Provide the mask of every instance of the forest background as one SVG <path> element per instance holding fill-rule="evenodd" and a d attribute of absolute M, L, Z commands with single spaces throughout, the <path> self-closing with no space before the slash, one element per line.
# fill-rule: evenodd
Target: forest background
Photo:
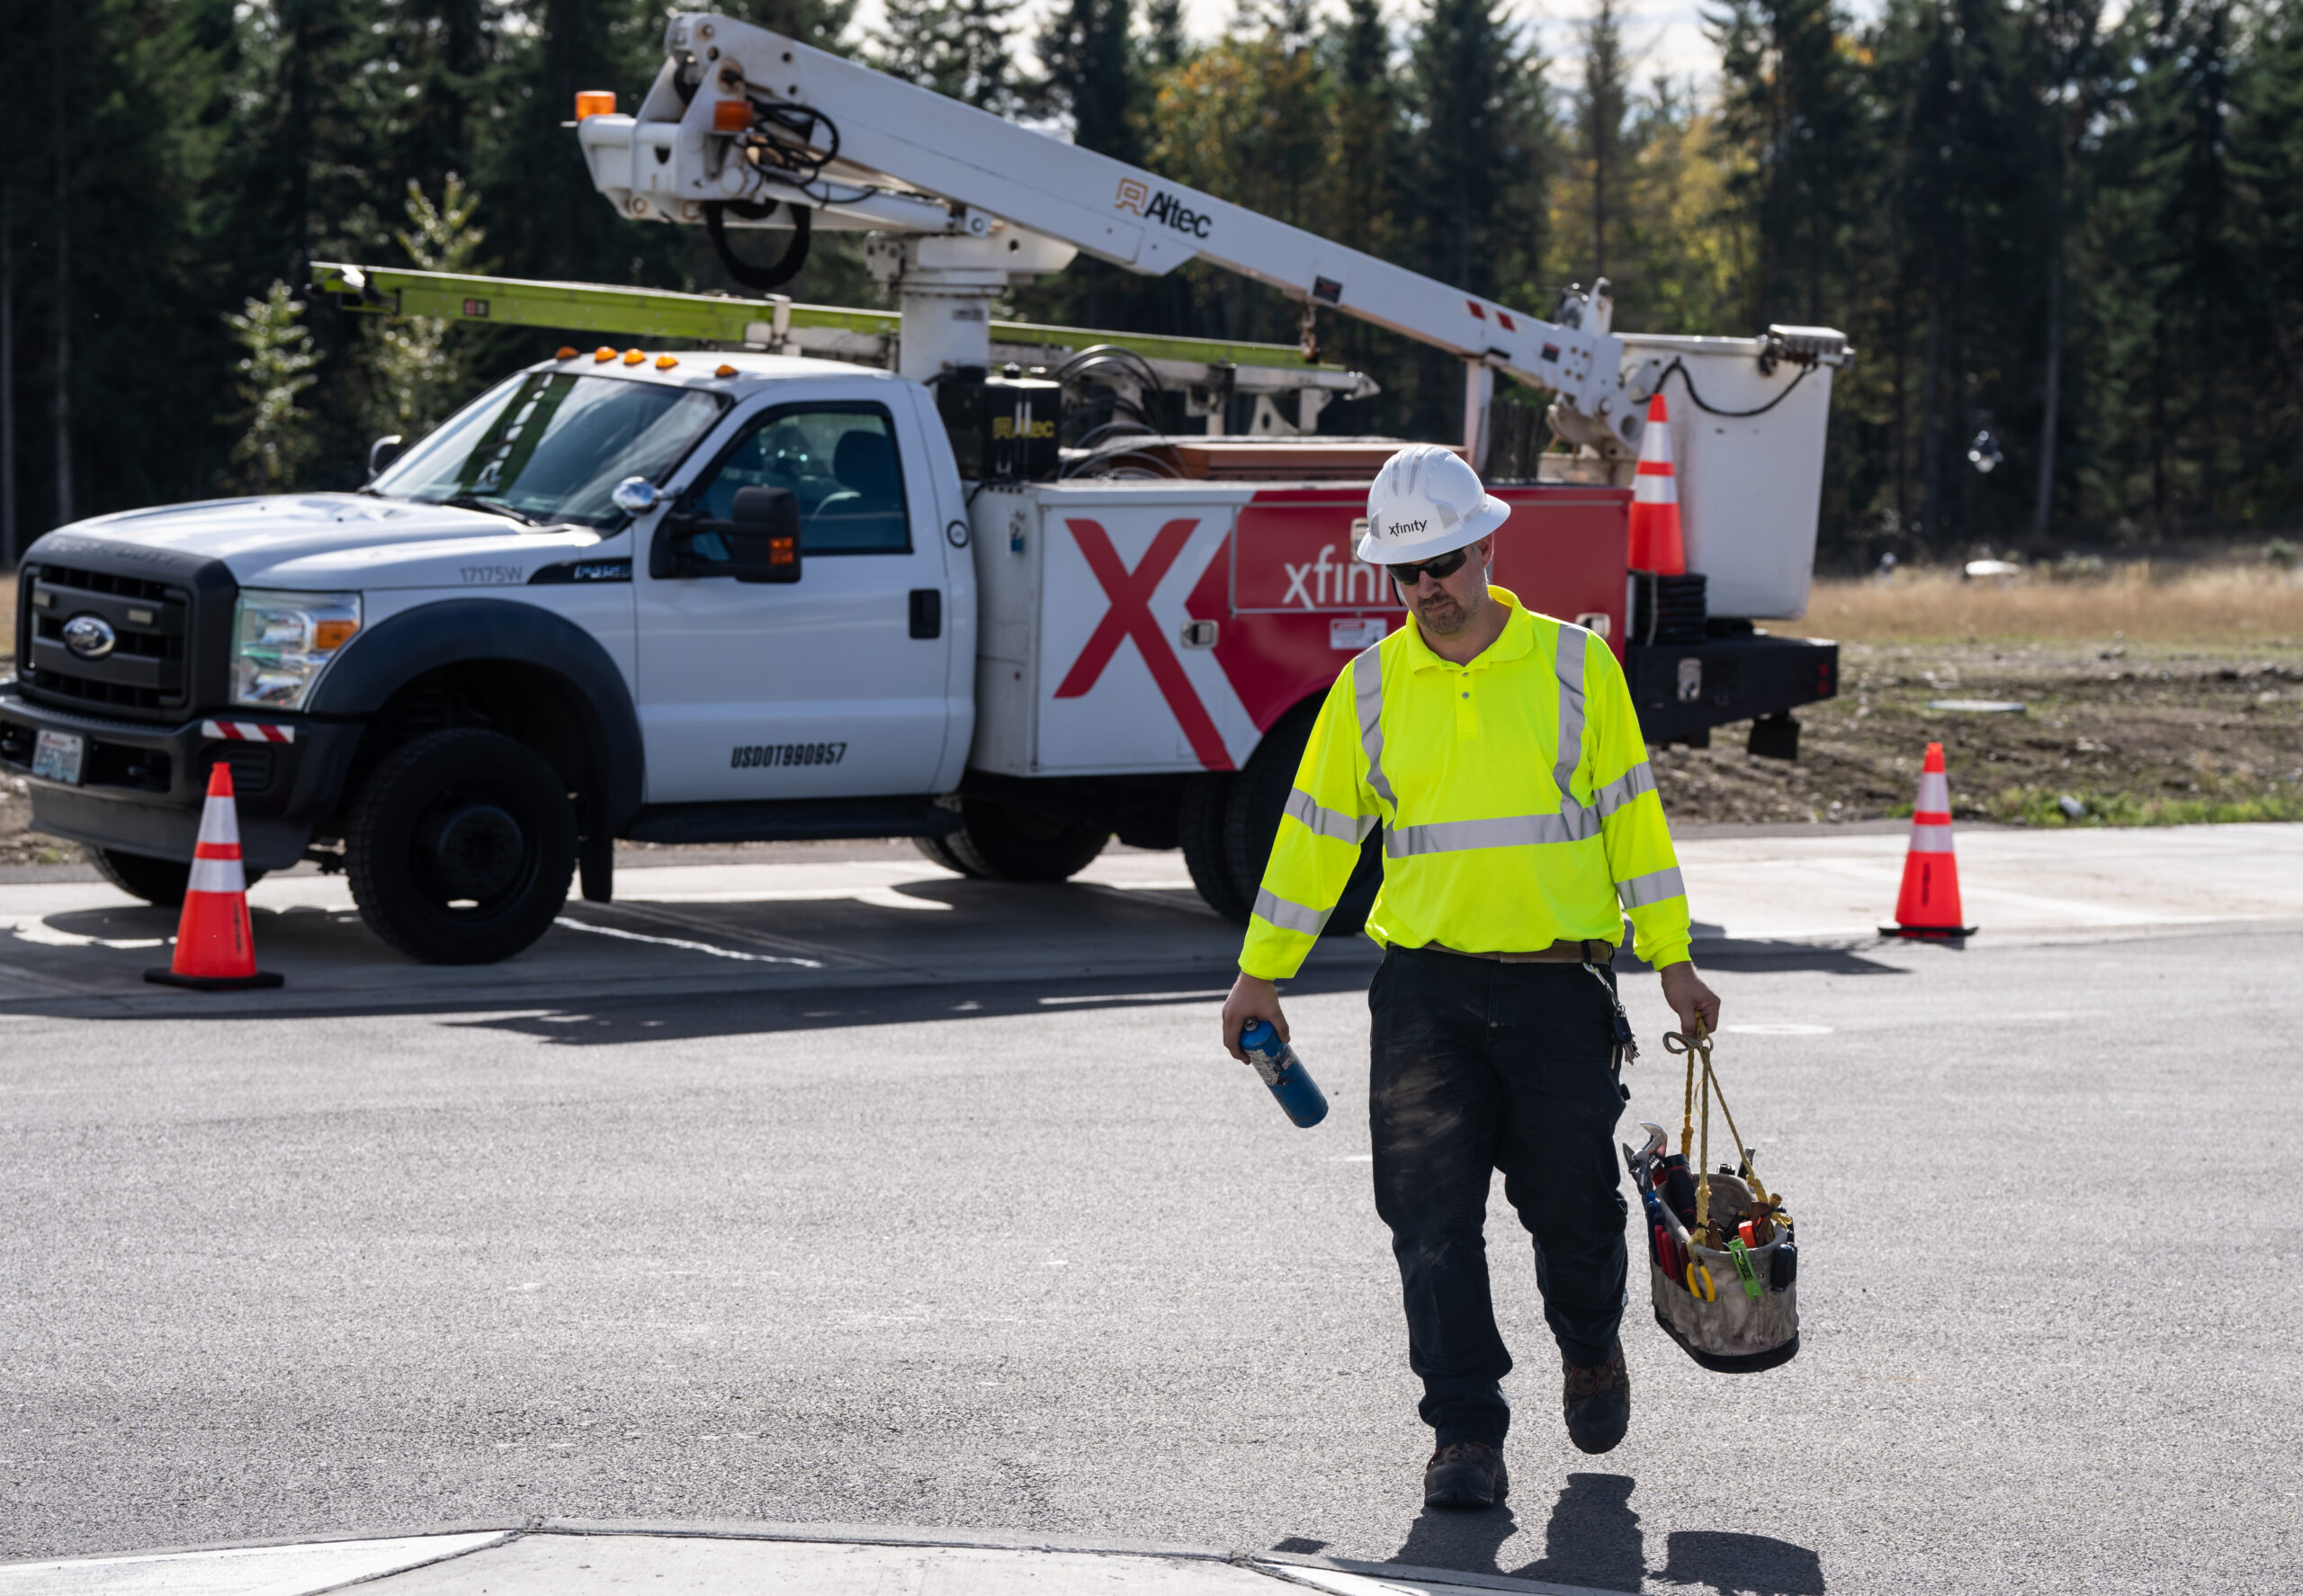
<path fill-rule="evenodd" d="M 1610 278 L 1623 329 L 1743 335 L 1778 321 L 1842 327 L 1860 353 L 1835 390 L 1822 532 L 1826 560 L 1845 569 L 1898 555 L 2197 542 L 2290 526 L 2303 515 L 2303 7 L 2271 0 L 1893 0 L 1860 22 L 1829 0 L 1716 0 L 1705 13 L 1722 69 L 1706 82 L 1653 75 L 1617 0 L 1536 22 L 1497 0 L 1243 1 L 1221 38 L 1189 39 L 1175 0 L 1063 0 L 1034 22 L 1011 0 L 893 0 L 868 31 L 842 0 L 730 0 L 720 6 L 1510 304 L 1547 312 L 1564 283 Z M 625 221 L 592 191 L 566 120 L 578 89 L 612 89 L 632 106 L 659 65 L 662 8 L 616 0 L 6 0 L 0 44 L 15 85 L 0 114 L 0 560 L 76 516 L 226 492 L 356 486 L 372 436 L 421 431 L 486 381 L 560 342 L 545 334 L 346 316 L 304 288 L 315 258 L 706 290 L 730 286 L 699 231 Z M 1294 340 L 1295 309 L 1268 290 L 1197 267 L 1153 281 L 1088 262 L 1014 295 L 1014 314 L 1115 328 Z M 1326 347 L 1383 381 L 1380 398 L 1330 408 L 1322 430 L 1452 437 L 1462 386 L 1452 359 L 1349 324 Z M 853 238 L 818 250 L 793 297 L 827 303 L 880 303 Z"/>

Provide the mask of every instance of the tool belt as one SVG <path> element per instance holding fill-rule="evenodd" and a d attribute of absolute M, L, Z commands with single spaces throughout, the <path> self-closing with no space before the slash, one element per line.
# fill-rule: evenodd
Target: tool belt
<path fill-rule="evenodd" d="M 1651 1263 L 1651 1296 L 1658 1325 L 1700 1366 L 1720 1372 L 1750 1372 L 1776 1367 L 1796 1357 L 1799 1344 L 1796 1292 L 1797 1257 L 1793 1222 L 1777 1196 L 1770 1196 L 1752 1167 L 1753 1149 L 1743 1146 L 1711 1068 L 1711 1040 L 1698 1024 L 1694 1040 L 1667 1033 L 1664 1047 L 1689 1059 L 1680 1153 L 1667 1155 L 1668 1136 L 1662 1126 L 1644 1122 L 1649 1141 L 1637 1153 L 1626 1145 L 1623 1155 L 1644 1208 Z M 1739 1155 L 1736 1163 L 1707 1173 L 1712 1098 L 1716 1098 Z M 1696 1135 L 1695 1111 L 1698 1093 L 1703 1100 L 1700 1140 Z"/>
<path fill-rule="evenodd" d="M 1456 955 L 1507 964 L 1549 963 L 1591 964 L 1605 967 L 1612 962 L 1616 949 L 1614 944 L 1600 939 L 1579 940 L 1557 940 L 1546 948 L 1529 951 L 1477 951 L 1456 949 L 1435 940 L 1425 945 L 1429 949 Z"/>

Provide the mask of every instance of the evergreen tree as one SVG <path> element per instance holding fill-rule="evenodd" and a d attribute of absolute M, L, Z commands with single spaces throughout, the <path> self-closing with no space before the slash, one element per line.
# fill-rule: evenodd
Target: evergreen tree
<path fill-rule="evenodd" d="M 1179 66 L 1189 51 L 1185 31 L 1182 0 L 1148 0 L 1145 13 L 1146 30 L 1142 47 L 1142 69 L 1144 76 L 1154 76 Z"/>
<path fill-rule="evenodd" d="M 1142 145 L 1138 112 L 1141 90 L 1134 49 L 1130 34 L 1133 0 L 1063 0 L 1036 40 L 1036 51 L 1047 77 L 1046 91 L 1052 108 L 1069 116 L 1077 145 L 1134 164 L 1140 163 Z"/>
<path fill-rule="evenodd" d="M 1727 11 L 1708 16 L 1724 60 L 1723 131 L 1746 164 L 1734 186 L 1757 251 L 1748 295 L 1753 320 L 1783 319 L 1819 324 L 1826 319 L 1833 289 L 1843 276 L 1846 231 L 1859 184 L 1861 111 L 1842 47 L 1847 24 L 1832 0 L 1733 0 Z"/>
<path fill-rule="evenodd" d="M 402 118 L 396 131 L 393 171 L 409 181 L 434 187 L 465 165 L 496 87 L 493 76 L 497 43 L 486 0 L 392 0 L 387 13 L 390 48 L 381 66 L 397 80 Z"/>
<path fill-rule="evenodd" d="M 839 50 L 852 22 L 856 7 L 855 0 L 748 0 L 743 4 L 718 7 L 727 13 L 824 49 Z"/>
<path fill-rule="evenodd" d="M 1008 114 L 1022 106 L 1027 95 L 1010 55 L 1019 0 L 887 0 L 883 28 L 874 36 L 871 66 L 982 110 Z"/>
<path fill-rule="evenodd" d="M 315 448 L 309 414 L 298 400 L 318 380 L 311 370 L 319 363 L 309 332 L 300 320 L 305 306 L 282 282 L 274 281 L 264 299 L 248 299 L 241 311 L 225 316 L 235 340 L 244 352 L 235 365 L 239 376 L 235 389 L 243 402 L 240 438 L 231 451 L 231 461 L 246 469 L 239 483 L 250 493 L 267 493 L 297 487 L 300 470 Z"/>
<path fill-rule="evenodd" d="M 1410 68 L 1415 129 L 1411 142 L 1418 198 L 1411 211 L 1420 229 L 1422 269 L 1464 290 L 1492 297 L 1538 274 L 1544 233 L 1541 198 L 1548 175 L 1549 138 L 1539 59 L 1505 21 L 1503 0 L 1429 0 L 1411 46 Z"/>
<path fill-rule="evenodd" d="M 1626 49 L 1614 0 L 1599 0 L 1582 27 L 1582 61 L 1581 91 L 1575 110 L 1581 176 L 1588 204 L 1591 251 L 1590 271 L 1596 276 L 1609 275 L 1610 222 L 1619 237 L 1628 223 L 1625 212 L 1626 169 L 1636 152 L 1626 147 L 1631 105 L 1630 76 L 1633 67 Z"/>
<path fill-rule="evenodd" d="M 458 344 L 450 323 L 440 318 L 397 317 L 371 322 L 366 361 L 373 395 L 369 427 L 379 435 L 396 434 L 411 442 L 434 429 L 476 386 L 469 366 L 470 346 Z M 441 201 L 435 205 L 411 179 L 405 206 L 407 223 L 394 237 L 411 265 L 420 270 L 458 273 L 486 270 L 476 256 L 486 234 L 473 223 L 478 203 L 456 174 L 446 177 Z"/>
<path fill-rule="evenodd" d="M 1334 207 L 1331 215 L 1367 253 L 1390 257 L 1399 247 L 1396 209 L 1400 162 L 1406 133 L 1399 88 L 1392 60 L 1392 40 L 1377 0 L 1347 0 L 1345 15 L 1327 42 L 1334 86 L 1331 130 L 1328 137 Z"/>

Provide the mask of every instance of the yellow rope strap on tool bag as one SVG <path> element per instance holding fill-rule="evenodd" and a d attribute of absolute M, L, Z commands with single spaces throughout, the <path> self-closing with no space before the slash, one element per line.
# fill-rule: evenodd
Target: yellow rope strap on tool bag
<path fill-rule="evenodd" d="M 1698 1365 L 1721 1372 L 1749 1372 L 1777 1367 L 1797 1354 L 1799 1340 L 1795 1293 L 1797 1259 L 1790 1216 L 1761 1180 L 1717 1080 L 1712 1059 L 1713 1039 L 1698 1020 L 1684 1033 L 1665 1033 L 1665 1050 L 1687 1057 L 1679 1155 L 1669 1161 L 1673 1170 L 1683 1165 L 1695 1182 L 1689 1207 L 1675 1210 L 1653 1195 L 1674 1178 L 1662 1161 L 1669 1141 L 1662 1126 L 1651 1125 L 1646 1151 L 1625 1153 L 1635 1180 L 1646 1182 L 1653 1229 L 1652 1287 L 1656 1323 Z M 1710 1173 L 1709 1133 L 1714 1098 L 1740 1155 L 1724 1174 Z M 1720 1206 L 1749 1209 L 1748 1241 L 1742 1214 L 1715 1215 Z M 1713 1281 L 1712 1260 L 1731 1263 L 1734 1270 Z"/>
<path fill-rule="evenodd" d="M 1700 1059 L 1703 1115 L 1699 1156 L 1691 1163 L 1697 1194 L 1697 1236 L 1709 1235 L 1709 1179 L 1708 1135 L 1711 1104 L 1715 1096 L 1738 1152 L 1738 1164 L 1757 1201 L 1772 1211 L 1779 1209 L 1756 1172 L 1754 1151 L 1743 1143 L 1713 1070 L 1711 1037 L 1699 1017 L 1694 1022 L 1696 1035 L 1691 1040 L 1680 1033 L 1667 1032 L 1663 1039 L 1666 1052 L 1683 1054 L 1688 1058 L 1680 1153 L 1684 1157 L 1696 1151 L 1693 1121 L 1694 1107 L 1698 1089 L 1698 1063 Z"/>

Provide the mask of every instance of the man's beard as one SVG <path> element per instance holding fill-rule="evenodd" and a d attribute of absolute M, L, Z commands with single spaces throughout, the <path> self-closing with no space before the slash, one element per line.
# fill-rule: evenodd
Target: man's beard
<path fill-rule="evenodd" d="M 1428 632 L 1437 636 L 1451 636 L 1460 632 L 1470 624 L 1472 614 L 1451 595 L 1444 591 L 1429 599 L 1418 598 L 1413 606 L 1419 622 Z"/>

